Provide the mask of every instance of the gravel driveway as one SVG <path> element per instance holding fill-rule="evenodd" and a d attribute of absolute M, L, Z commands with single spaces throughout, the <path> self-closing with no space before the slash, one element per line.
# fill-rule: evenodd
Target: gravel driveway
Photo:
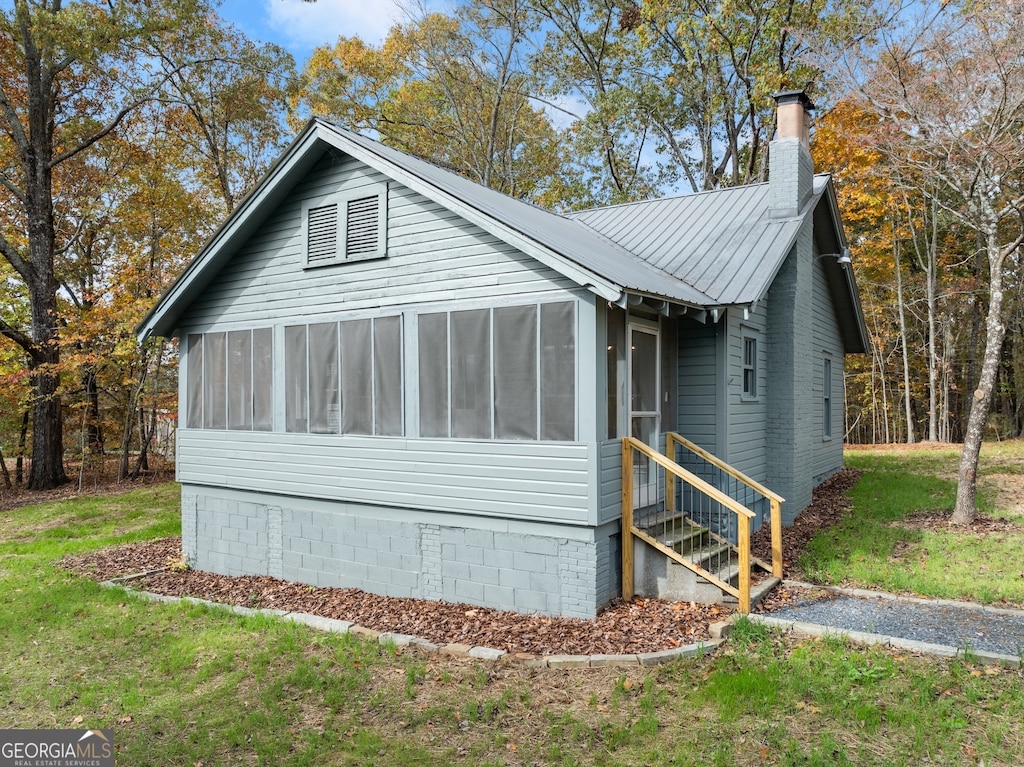
<path fill-rule="evenodd" d="M 858 597 L 846 595 L 835 595 L 775 610 L 769 614 L 774 618 L 819 624 L 835 628 L 904 638 L 929 643 L 1018 656 L 1024 655 L 1024 611 L 978 609 L 970 606 L 958 606 L 900 599 Z"/>

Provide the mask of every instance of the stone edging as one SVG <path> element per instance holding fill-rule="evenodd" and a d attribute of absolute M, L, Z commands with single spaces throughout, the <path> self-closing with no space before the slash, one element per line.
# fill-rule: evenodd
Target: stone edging
<path fill-rule="evenodd" d="M 998 665 L 1013 668 L 1022 668 L 1022 658 L 1018 656 L 930 643 L 899 637 L 838 628 L 819 624 L 775 618 L 768 615 L 751 613 L 748 617 L 752 622 L 786 631 L 817 637 L 839 637 L 859 644 L 885 646 L 947 658 L 961 658 L 989 665 Z M 977 603 L 896 595 L 890 593 L 821 585 L 792 580 L 787 580 L 783 583 L 788 586 L 824 591 L 861 598 L 873 598 L 936 606 L 944 606 L 1003 615 L 1023 615 L 1024 611 L 1002 608 L 992 608 Z"/>
<path fill-rule="evenodd" d="M 130 594 L 149 601 L 171 604 L 186 603 L 218 608 L 243 616 L 262 616 L 278 618 L 329 633 L 350 634 L 396 647 L 413 647 L 426 652 L 457 657 L 468 657 L 482 660 L 511 662 L 537 668 L 581 668 L 654 666 L 683 657 L 694 657 L 716 650 L 725 640 L 720 627 L 714 639 L 656 652 L 615 655 L 554 655 L 542 656 L 526 653 L 509 653 L 499 649 L 455 643 L 437 644 L 416 636 L 390 632 L 382 632 L 344 620 L 332 619 L 310 614 L 271 609 L 258 609 L 220 603 L 197 598 L 168 596 L 131 588 L 125 584 L 150 574 L 142 573 L 104 581 L 99 584 L 106 588 L 119 588 Z"/>

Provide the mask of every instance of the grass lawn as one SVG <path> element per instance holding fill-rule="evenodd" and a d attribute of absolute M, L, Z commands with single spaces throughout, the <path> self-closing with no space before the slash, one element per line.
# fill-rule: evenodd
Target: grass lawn
<path fill-rule="evenodd" d="M 854 449 L 846 452 L 846 465 L 864 470 L 864 474 L 851 493 L 854 512 L 839 525 L 816 536 L 798 564 L 808 578 L 822 583 L 845 584 L 944 598 L 968 599 L 989 604 L 1024 604 L 1024 440 L 984 444 L 979 474 L 979 516 L 1013 523 L 991 531 L 964 531 L 944 525 L 942 517 L 950 515 L 955 501 L 959 446 L 922 446 L 915 449 L 895 448 Z M 919 524 L 931 513 L 933 524 Z"/>
<path fill-rule="evenodd" d="M 797 641 L 743 622 L 722 653 L 652 669 L 608 670 L 548 670 L 404 653 L 346 636 L 327 635 L 270 619 L 240 617 L 221 610 L 147 603 L 62 571 L 56 563 L 64 555 L 178 532 L 177 487 L 171 483 L 112 497 L 79 499 L 22 508 L 0 514 L 0 727 L 113 727 L 119 765 L 645 765 L 1020 765 L 1024 754 L 1024 677 L 1021 672 L 846 645 L 839 640 Z M 874 461 L 857 492 L 870 499 L 873 475 L 901 471 L 880 455 L 863 453 L 850 462 Z M 936 504 L 930 479 L 907 506 Z M 895 509 L 871 522 L 883 528 Z"/>

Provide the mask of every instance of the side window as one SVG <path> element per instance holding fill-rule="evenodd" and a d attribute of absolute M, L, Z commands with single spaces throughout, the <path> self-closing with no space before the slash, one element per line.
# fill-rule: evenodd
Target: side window
<path fill-rule="evenodd" d="M 757 339 L 753 337 L 744 335 L 742 339 L 742 399 L 757 399 L 758 393 Z"/>
<path fill-rule="evenodd" d="M 823 418 L 823 438 L 828 439 L 832 438 L 832 361 L 830 357 L 826 356 L 823 361 L 823 398 L 822 402 L 823 408 L 822 414 Z"/>
<path fill-rule="evenodd" d="M 387 184 L 374 184 L 356 189 L 305 202 L 302 207 L 303 244 L 307 266 L 313 267 L 387 257 Z"/>

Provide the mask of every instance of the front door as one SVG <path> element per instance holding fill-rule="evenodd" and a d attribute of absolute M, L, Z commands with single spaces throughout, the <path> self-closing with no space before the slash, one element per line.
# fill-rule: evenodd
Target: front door
<path fill-rule="evenodd" d="M 629 416 L 631 436 L 643 442 L 655 450 L 659 450 L 660 418 L 660 346 L 657 326 L 630 322 L 629 327 Z M 645 457 L 641 455 L 636 458 L 634 465 L 634 504 L 639 507 L 650 505 L 658 501 L 656 467 Z"/>

